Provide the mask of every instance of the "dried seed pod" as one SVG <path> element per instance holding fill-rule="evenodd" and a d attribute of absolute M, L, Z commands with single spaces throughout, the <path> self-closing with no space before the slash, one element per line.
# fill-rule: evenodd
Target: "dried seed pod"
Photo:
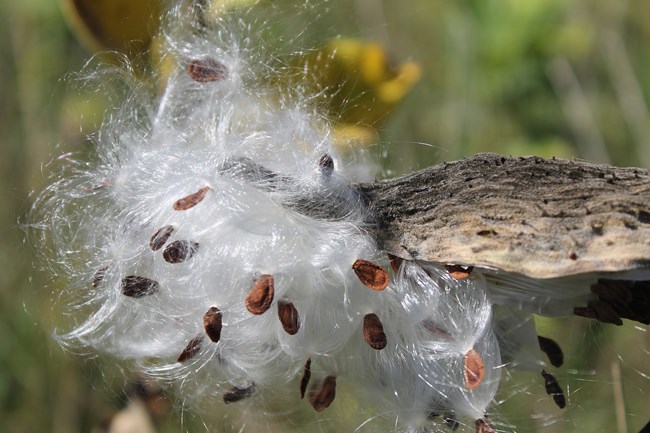
<path fill-rule="evenodd" d="M 279 318 L 284 330 L 290 335 L 295 335 L 299 331 L 300 325 L 299 314 L 295 307 L 292 303 L 284 302 L 280 301 L 278 304 L 278 314 Z"/>
<path fill-rule="evenodd" d="M 475 424 L 476 428 L 476 433 L 495 433 L 496 431 L 489 421 L 486 415 L 485 417 L 477 419 Z"/>
<path fill-rule="evenodd" d="M 309 399 L 312 406 L 317 412 L 321 412 L 331 405 L 335 397 L 336 387 L 336 376 L 327 376 L 321 384 L 320 388 L 309 392 Z"/>
<path fill-rule="evenodd" d="M 101 283 L 105 277 L 108 269 L 108 266 L 103 266 L 95 271 L 92 278 L 92 283 L 91 283 L 93 288 L 97 288 Z"/>
<path fill-rule="evenodd" d="M 543 336 L 538 336 L 538 340 L 540 348 L 547 356 L 551 364 L 555 367 L 560 367 L 563 363 L 564 357 L 563 352 L 561 348 L 558 343 L 551 339 Z"/>
<path fill-rule="evenodd" d="M 481 383 L 485 374 L 485 367 L 482 359 L 478 352 L 474 349 L 470 349 L 464 356 L 464 374 L 465 380 L 463 385 L 470 390 L 475 390 Z"/>
<path fill-rule="evenodd" d="M 380 320 L 376 314 L 372 313 L 364 315 L 363 334 L 365 340 L 370 347 L 376 350 L 384 349 L 387 343 L 387 339 L 383 329 L 383 326 Z"/>
<path fill-rule="evenodd" d="M 222 327 L 222 314 L 217 307 L 212 306 L 204 315 L 203 320 L 204 325 L 204 329 L 210 340 L 216 343 L 220 340 L 221 333 Z"/>
<path fill-rule="evenodd" d="M 399 257 L 395 256 L 391 254 L 388 254 L 387 253 L 391 268 L 392 269 L 394 273 L 398 273 L 400 267 L 403 261 L 404 260 Z"/>
<path fill-rule="evenodd" d="M 203 340 L 203 336 L 197 336 L 188 342 L 188 343 L 177 359 L 177 362 L 182 363 L 189 359 L 193 358 L 200 350 L 202 345 Z"/>
<path fill-rule="evenodd" d="M 174 230 L 174 226 L 168 225 L 162 227 L 155 232 L 150 239 L 149 244 L 150 248 L 154 251 L 159 250 L 167 241 L 170 237 Z"/>
<path fill-rule="evenodd" d="M 553 375 L 549 373 L 544 370 L 543 369 L 541 373 L 545 381 L 545 389 L 547 394 L 551 396 L 558 407 L 562 409 L 566 406 L 566 401 L 564 393 L 557 380 Z"/>
<path fill-rule="evenodd" d="M 207 186 L 205 186 L 193 193 L 176 201 L 173 206 L 173 209 L 178 211 L 187 210 L 195 206 L 202 201 L 210 188 Z"/>
<path fill-rule="evenodd" d="M 195 81 L 203 83 L 209 82 L 220 81 L 224 79 L 228 76 L 228 70 L 225 65 L 214 59 L 209 58 L 205 59 L 200 59 L 192 60 L 188 65 L 188 75 Z"/>
<path fill-rule="evenodd" d="M 223 395 L 223 401 L 227 404 L 236 402 L 249 397 L 254 393 L 255 389 L 255 385 L 253 382 L 251 385 L 245 388 L 232 387 L 230 390 Z"/>
<path fill-rule="evenodd" d="M 178 240 L 171 243 L 167 246 L 163 252 L 163 256 L 164 260 L 170 263 L 174 264 L 183 262 L 191 258 L 198 250 L 199 244 L 196 242 L 184 240 Z"/>
<path fill-rule="evenodd" d="M 450 276 L 455 279 L 458 280 L 464 279 L 469 277 L 473 269 L 472 266 L 465 267 L 460 265 L 446 265 L 445 267 L 449 273 Z"/>
<path fill-rule="evenodd" d="M 303 399 L 308 385 L 311 377 L 311 360 L 312 359 L 308 358 L 304 365 L 303 374 L 300 384 L 300 398 Z"/>
<path fill-rule="evenodd" d="M 143 277 L 135 275 L 130 275 L 122 279 L 121 289 L 122 287 L 122 293 L 126 296 L 134 298 L 139 298 L 153 294 L 157 292 L 159 285 L 156 281 Z"/>
<path fill-rule="evenodd" d="M 327 177 L 331 176 L 334 170 L 334 162 L 332 158 L 329 154 L 325 154 L 320 157 L 318 164 L 322 174 Z"/>
<path fill-rule="evenodd" d="M 274 283 L 272 275 L 264 274 L 259 277 L 255 282 L 246 298 L 245 303 L 247 310 L 253 314 L 258 315 L 262 314 L 268 310 L 272 302 L 274 295 Z"/>
<path fill-rule="evenodd" d="M 380 266 L 364 259 L 358 259 L 353 263 L 352 268 L 359 279 L 363 284 L 372 289 L 378 291 L 384 290 L 389 285 L 389 277 L 387 272 Z"/>

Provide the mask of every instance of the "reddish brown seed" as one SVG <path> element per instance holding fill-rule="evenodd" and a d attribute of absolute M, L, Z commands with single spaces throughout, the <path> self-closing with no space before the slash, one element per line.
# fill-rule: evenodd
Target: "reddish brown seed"
<path fill-rule="evenodd" d="M 323 154 L 319 160 L 318 164 L 321 171 L 325 176 L 331 176 L 334 170 L 334 162 L 332 158 L 329 154 Z"/>
<path fill-rule="evenodd" d="M 272 302 L 274 295 L 274 283 L 272 275 L 264 274 L 259 277 L 255 282 L 246 298 L 245 303 L 247 310 L 253 314 L 258 315 L 262 314 L 268 310 Z"/>
<path fill-rule="evenodd" d="M 197 191 L 191 194 L 176 201 L 173 206 L 173 209 L 178 211 L 187 210 L 195 206 L 202 201 L 210 188 L 206 186 L 201 188 Z"/>
<path fill-rule="evenodd" d="M 427 319 L 422 321 L 422 326 L 434 337 L 439 340 L 448 341 L 452 340 L 451 334 L 431 320 Z"/>
<path fill-rule="evenodd" d="M 83 188 L 82 191 L 85 193 L 93 192 L 101 190 L 108 187 L 112 185 L 112 180 L 107 178 L 104 179 L 96 184 L 91 185 Z"/>
<path fill-rule="evenodd" d="M 255 385 L 253 382 L 249 387 L 243 388 L 233 387 L 227 392 L 223 396 L 223 401 L 227 404 L 236 402 L 249 397 L 254 393 L 255 389 Z"/>
<path fill-rule="evenodd" d="M 278 304 L 278 312 L 279 318 L 284 330 L 290 335 L 295 335 L 298 331 L 300 327 L 300 323 L 299 316 L 298 312 L 295 307 L 292 303 L 284 302 L 280 301 Z"/>
<path fill-rule="evenodd" d="M 209 59 L 200 59 L 192 60 L 188 65 L 188 73 L 193 80 L 199 82 L 203 83 L 224 80 L 228 74 L 228 68 L 223 64 L 214 59 L 207 58 Z"/>
<path fill-rule="evenodd" d="M 363 284 L 372 289 L 378 291 L 384 290 L 389 285 L 389 277 L 387 272 L 381 267 L 369 261 L 361 259 L 357 259 L 353 264 L 352 268 L 359 279 Z"/>
<path fill-rule="evenodd" d="M 484 417 L 476 420 L 475 427 L 476 425 L 476 433 L 495 433 L 496 431 L 487 418 L 487 416 Z"/>
<path fill-rule="evenodd" d="M 174 230 L 174 226 L 168 225 L 162 227 L 155 232 L 150 239 L 149 244 L 150 248 L 154 251 L 159 250 L 167 242 Z"/>
<path fill-rule="evenodd" d="M 473 269 L 472 266 L 465 267 L 458 265 L 445 265 L 446 269 L 451 277 L 457 280 L 465 279 L 465 278 L 469 277 Z"/>
<path fill-rule="evenodd" d="M 163 252 L 163 257 L 166 262 L 174 264 L 183 262 L 193 257 L 198 250 L 199 244 L 196 242 L 184 240 L 177 240 L 168 245 Z"/>
<path fill-rule="evenodd" d="M 220 340 L 221 333 L 222 329 L 222 314 L 217 307 L 212 306 L 204 315 L 203 320 L 204 325 L 204 329 L 210 340 L 216 343 Z"/>
<path fill-rule="evenodd" d="M 312 406 L 317 412 L 321 412 L 331 405 L 335 397 L 336 387 L 336 376 L 327 376 L 323 381 L 319 389 L 315 390 L 309 392 L 309 399 Z"/>
<path fill-rule="evenodd" d="M 122 293 L 126 296 L 134 298 L 139 298 L 153 294 L 157 292 L 159 286 L 158 282 L 144 277 L 134 275 L 130 275 L 121 280 Z"/>
<path fill-rule="evenodd" d="M 551 364 L 556 367 L 560 367 L 563 363 L 564 357 L 563 352 L 561 348 L 558 343 L 551 339 L 542 336 L 538 336 L 538 340 L 540 348 L 547 356 Z"/>
<path fill-rule="evenodd" d="M 404 260 L 400 258 L 391 254 L 388 254 L 387 253 L 391 268 L 392 269 L 394 273 L 398 273 L 400 267 L 403 261 Z"/>
<path fill-rule="evenodd" d="M 473 390 L 477 388 L 481 383 L 485 374 L 485 368 L 483 360 L 476 350 L 471 349 L 464 355 L 464 375 L 465 379 L 464 384 L 468 389 Z"/>
<path fill-rule="evenodd" d="M 202 344 L 203 340 L 203 336 L 197 336 L 188 342 L 188 343 L 177 359 L 177 362 L 182 363 L 192 358 L 200 351 Z"/>
<path fill-rule="evenodd" d="M 93 288 L 97 288 L 101 283 L 105 277 L 108 269 L 108 266 L 103 266 L 95 271 L 92 278 L 92 286 Z"/>
<path fill-rule="evenodd" d="M 566 406 L 566 401 L 564 393 L 557 380 L 552 374 L 548 373 L 543 369 L 541 373 L 545 381 L 545 389 L 547 394 L 551 396 L 558 407 L 562 409 Z"/>
<path fill-rule="evenodd" d="M 387 339 L 383 329 L 383 325 L 377 315 L 373 313 L 364 315 L 363 334 L 365 340 L 370 347 L 376 350 L 380 350 L 384 349 L 387 343 Z"/>
<path fill-rule="evenodd" d="M 308 385 L 311 377 L 311 360 L 312 359 L 308 358 L 304 365 L 303 374 L 300 384 L 300 398 L 303 399 Z"/>

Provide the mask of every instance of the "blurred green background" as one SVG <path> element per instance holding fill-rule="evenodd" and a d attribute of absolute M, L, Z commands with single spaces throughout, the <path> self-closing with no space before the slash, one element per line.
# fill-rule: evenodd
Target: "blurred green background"
<path fill-rule="evenodd" d="M 423 78 L 383 127 L 381 148 L 390 173 L 399 173 L 486 150 L 514 155 L 573 156 L 599 162 L 650 167 L 650 117 L 648 111 L 650 84 L 650 4 L 645 0 L 397 0 L 340 0 L 316 3 L 313 9 L 320 15 L 309 36 L 323 41 L 339 34 L 382 42 L 396 60 L 413 59 L 422 66 Z M 52 289 L 33 266 L 33 245 L 26 244 L 21 226 L 33 198 L 47 184 L 48 162 L 62 152 L 82 148 L 85 136 L 99 124 L 104 102 L 101 94 L 85 93 L 64 77 L 80 69 L 90 55 L 66 27 L 58 3 L 51 0 L 0 0 L 0 131 L 1 231 L 0 260 L 4 265 L 0 277 L 0 431 L 12 433 L 33 432 L 70 433 L 96 431 L 124 402 L 125 377 L 111 362 L 64 352 L 50 337 Z M 540 321 L 545 335 L 557 339 L 568 353 L 566 366 L 554 372 L 567 392 L 569 409 L 560 412 L 545 394 L 540 378 L 527 376 L 505 381 L 498 410 L 512 425 L 499 426 L 509 432 L 637 432 L 650 418 L 650 337 L 645 326 L 604 327 L 582 320 Z M 204 431 L 187 419 L 181 426 L 178 414 L 173 412 L 162 418 L 159 432 Z M 615 394 L 617 365 L 622 370 L 622 395 Z M 616 411 L 623 414 L 629 430 L 624 430 Z"/>

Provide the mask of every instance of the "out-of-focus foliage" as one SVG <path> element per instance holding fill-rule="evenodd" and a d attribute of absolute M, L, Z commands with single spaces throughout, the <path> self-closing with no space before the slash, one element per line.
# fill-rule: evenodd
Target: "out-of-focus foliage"
<path fill-rule="evenodd" d="M 650 167 L 650 118 L 648 108 L 650 85 L 650 8 L 645 0 L 505 0 L 335 0 L 310 3 L 314 18 L 302 29 L 303 21 L 284 20 L 280 25 L 295 26 L 286 33 L 304 32 L 304 39 L 321 48 L 338 35 L 381 44 L 389 55 L 388 65 L 417 63 L 423 76 L 398 107 L 385 107 L 391 114 L 377 128 L 383 143 L 377 149 L 389 173 L 402 172 L 481 151 L 548 156 L 575 156 L 601 162 Z M 47 161 L 65 151 L 82 152 L 89 148 L 83 137 L 97 126 L 107 100 L 102 93 L 78 91 L 74 80 L 60 81 L 68 72 L 79 70 L 90 54 L 67 29 L 56 2 L 46 0 L 0 1 L 0 166 L 1 195 L 0 254 L 4 267 L 0 277 L 0 431 L 11 433 L 42 431 L 71 433 L 91 431 L 123 403 L 121 375 L 111 375 L 110 361 L 89 360 L 63 352 L 50 338 L 52 287 L 44 288 L 45 276 L 35 273 L 17 221 L 28 210 L 30 192 L 41 190 L 46 183 Z M 567 351 L 567 367 L 556 377 L 568 387 L 569 409 L 560 413 L 544 393 L 542 385 L 531 378 L 531 387 L 504 392 L 504 417 L 522 428 L 517 431 L 565 432 L 617 431 L 612 406 L 622 403 L 630 431 L 638 431 L 647 421 L 648 380 L 634 371 L 648 364 L 648 333 L 629 327 L 624 331 L 574 318 L 568 321 L 544 321 L 547 336 L 557 339 Z M 341 93 L 349 110 L 349 129 L 378 119 L 362 117 L 370 90 L 354 95 Z M 611 367 L 620 354 L 625 385 L 622 401 L 613 397 Z M 159 431 L 178 431 L 178 421 L 165 418 Z M 378 65 L 384 63 L 382 51 L 367 54 Z M 136 32 L 156 21 L 147 19 Z M 117 35 L 131 35 L 123 27 Z"/>

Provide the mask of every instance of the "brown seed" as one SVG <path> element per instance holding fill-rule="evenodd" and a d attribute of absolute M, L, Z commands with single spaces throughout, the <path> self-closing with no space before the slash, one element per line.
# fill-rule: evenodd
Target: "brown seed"
<path fill-rule="evenodd" d="M 551 339 L 543 336 L 538 336 L 538 340 L 540 348 L 547 356 L 551 364 L 555 367 L 560 367 L 563 363 L 564 356 L 561 348 L 558 343 Z"/>
<path fill-rule="evenodd" d="M 243 388 L 233 387 L 227 392 L 223 396 L 223 401 L 227 404 L 236 402 L 249 397 L 254 393 L 255 389 L 255 385 L 253 382 L 249 387 Z"/>
<path fill-rule="evenodd" d="M 369 261 L 361 259 L 357 259 L 353 264 L 352 268 L 359 279 L 363 284 L 372 289 L 378 291 L 384 290 L 389 285 L 389 277 L 387 272 L 381 267 Z"/>
<path fill-rule="evenodd" d="M 197 336 L 188 342 L 188 343 L 177 359 L 177 362 L 182 363 L 189 359 L 193 358 L 200 350 L 202 345 L 203 340 L 203 336 Z"/>
<path fill-rule="evenodd" d="M 167 246 L 163 252 L 163 256 L 164 260 L 170 263 L 174 264 L 183 262 L 189 259 L 194 256 L 198 249 L 199 245 L 197 242 L 190 241 L 184 240 L 178 240 L 171 243 Z"/>
<path fill-rule="evenodd" d="M 159 250 L 167 241 L 170 237 L 174 230 L 174 226 L 168 225 L 162 227 L 155 232 L 150 239 L 149 244 L 150 248 L 154 251 Z"/>
<path fill-rule="evenodd" d="M 373 313 L 364 315 L 363 334 L 365 340 L 370 347 L 376 350 L 380 350 L 384 349 L 387 343 L 387 339 L 383 329 L 383 325 L 377 315 Z"/>
<path fill-rule="evenodd" d="M 268 310 L 272 302 L 274 295 L 274 283 L 272 275 L 264 274 L 259 277 L 255 282 L 246 298 L 245 303 L 247 310 L 253 314 L 258 315 L 262 314 Z"/>
<path fill-rule="evenodd" d="M 445 265 L 446 269 L 451 277 L 457 280 L 465 279 L 465 278 L 469 277 L 473 269 L 472 266 L 465 267 L 458 265 Z"/>
<path fill-rule="evenodd" d="M 400 258 L 391 254 L 388 254 L 389 261 L 392 269 L 394 273 L 398 273 L 400 267 L 403 261 L 404 260 Z"/>
<path fill-rule="evenodd" d="M 496 431 L 487 418 L 487 416 L 482 417 L 484 418 L 477 419 L 475 424 L 476 428 L 476 433 L 495 433 Z"/>
<path fill-rule="evenodd" d="M 203 83 L 224 80 L 228 74 L 228 70 L 226 66 L 217 60 L 208 58 L 209 59 L 200 59 L 192 60 L 188 65 L 188 73 L 193 80 L 199 82 Z"/>
<path fill-rule="evenodd" d="M 332 158 L 329 154 L 323 154 L 319 160 L 318 164 L 321 171 L 325 176 L 331 176 L 334 170 L 334 162 Z"/>
<path fill-rule="evenodd" d="M 202 201 L 210 188 L 206 186 L 201 188 L 197 191 L 191 194 L 176 201 L 173 206 L 173 209 L 178 211 L 187 210 L 195 206 Z"/>
<path fill-rule="evenodd" d="M 557 380 L 553 375 L 549 373 L 544 370 L 543 369 L 541 373 L 545 381 L 545 389 L 547 394 L 551 396 L 558 407 L 562 409 L 566 406 L 566 400 L 562 389 L 559 384 Z"/>
<path fill-rule="evenodd" d="M 300 327 L 300 323 L 299 316 L 298 312 L 295 307 L 292 303 L 284 302 L 280 301 L 278 304 L 278 312 L 279 318 L 284 330 L 290 335 L 295 335 L 298 331 Z"/>
<path fill-rule="evenodd" d="M 464 384 L 468 389 L 473 390 L 477 388 L 481 383 L 485 374 L 485 368 L 483 360 L 476 350 L 471 349 L 464 355 L 464 373 L 465 379 Z"/>
<path fill-rule="evenodd" d="M 450 333 L 445 330 L 434 322 L 432 320 L 426 319 L 421 322 L 423 327 L 437 339 L 444 341 L 451 341 L 452 337 Z"/>
<path fill-rule="evenodd" d="M 336 387 L 336 376 L 327 376 L 323 381 L 319 390 L 314 390 L 309 392 L 309 399 L 312 406 L 317 412 L 321 412 L 331 405 L 335 397 Z"/>
<path fill-rule="evenodd" d="M 139 298 L 153 294 L 157 292 L 159 286 L 158 282 L 144 277 L 134 275 L 130 275 L 122 279 L 122 293 L 126 296 L 134 298 Z"/>
<path fill-rule="evenodd" d="M 92 286 L 93 288 L 97 288 L 105 278 L 108 268 L 108 266 L 103 266 L 95 271 L 92 278 Z"/>
<path fill-rule="evenodd" d="M 93 192 L 101 190 L 108 187 L 112 185 L 112 180 L 108 178 L 106 178 L 99 182 L 99 183 L 88 186 L 83 188 L 82 191 L 85 193 Z"/>
<path fill-rule="evenodd" d="M 311 377 L 311 360 L 312 359 L 308 358 L 304 365 L 303 374 L 300 384 L 300 398 L 303 399 L 309 382 Z"/>
<path fill-rule="evenodd" d="M 204 315 L 203 320 L 204 325 L 204 329 L 210 340 L 216 343 L 220 340 L 221 333 L 222 327 L 222 314 L 217 307 L 212 306 Z"/>

